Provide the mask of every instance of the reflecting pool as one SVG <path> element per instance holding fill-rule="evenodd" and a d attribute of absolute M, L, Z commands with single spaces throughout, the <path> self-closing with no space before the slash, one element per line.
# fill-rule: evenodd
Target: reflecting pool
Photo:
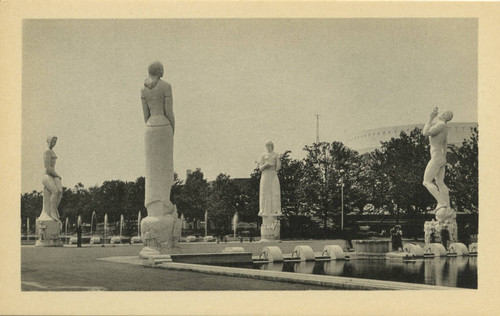
<path fill-rule="evenodd" d="M 477 257 L 465 257 L 434 258 L 430 259 L 418 259 L 414 262 L 405 262 L 395 259 L 362 259 L 331 261 L 268 263 L 260 263 L 237 265 L 230 265 L 235 267 L 288 272 L 327 275 L 393 281 L 443 286 L 465 288 L 477 289 Z"/>

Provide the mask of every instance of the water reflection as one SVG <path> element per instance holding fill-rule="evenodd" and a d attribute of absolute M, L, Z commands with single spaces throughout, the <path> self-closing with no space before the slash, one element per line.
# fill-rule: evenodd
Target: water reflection
<path fill-rule="evenodd" d="M 254 268 L 265 270 L 279 271 L 311 274 L 317 274 L 372 279 L 405 282 L 463 288 L 477 288 L 477 257 L 460 256 L 449 258 L 417 259 L 415 262 L 404 262 L 400 260 L 369 259 L 365 260 L 360 259 L 347 261 L 342 260 L 292 263 L 293 262 L 257 264 Z"/>
<path fill-rule="evenodd" d="M 264 263 L 266 264 L 261 264 L 259 268 L 262 270 L 267 270 L 276 271 L 280 272 L 284 270 L 283 269 L 284 264 L 282 263 Z"/>
<path fill-rule="evenodd" d="M 367 259 L 369 260 L 352 260 L 345 263 L 343 276 L 362 278 L 366 278 L 382 280 L 396 281 L 418 283 L 423 283 L 424 279 L 422 275 L 423 273 L 423 260 L 412 262 L 404 262 L 401 260 Z"/>
<path fill-rule="evenodd" d="M 295 263 L 294 266 L 294 272 L 299 273 L 312 274 L 314 270 L 316 262 L 312 261 L 314 262 L 305 262 Z"/>
<path fill-rule="evenodd" d="M 462 284 L 471 282 L 474 283 L 473 288 L 477 288 L 477 265 L 471 264 L 469 262 L 474 262 L 476 258 L 472 257 L 458 256 L 460 257 L 446 258 L 433 258 L 435 259 L 425 261 L 425 278 L 426 284 L 457 287 L 469 287 Z"/>
<path fill-rule="evenodd" d="M 468 260 L 469 267 L 470 269 L 478 271 L 477 270 L 477 259 L 479 258 L 475 257 L 469 257 L 469 262 Z"/>
<path fill-rule="evenodd" d="M 437 258 L 425 260 L 425 265 L 424 274 L 425 284 L 438 285 L 442 285 L 443 277 L 443 272 L 446 262 L 446 258 L 435 257 Z"/>
<path fill-rule="evenodd" d="M 420 274 L 423 266 L 424 262 L 423 260 L 420 260 L 405 262 L 401 260 L 386 260 L 386 265 L 396 271 L 401 271 L 401 273 L 403 273 L 411 275 L 416 275 Z"/>
<path fill-rule="evenodd" d="M 334 260 L 332 261 L 328 261 L 324 262 L 323 269 L 325 273 L 325 274 L 329 275 L 338 276 L 342 276 L 344 273 L 344 267 L 346 262 L 343 260 Z"/>

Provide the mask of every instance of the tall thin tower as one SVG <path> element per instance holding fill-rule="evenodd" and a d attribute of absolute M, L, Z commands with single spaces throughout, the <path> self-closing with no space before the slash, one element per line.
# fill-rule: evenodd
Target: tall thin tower
<path fill-rule="evenodd" d="M 317 118 L 316 135 L 316 143 L 319 143 L 319 116 L 320 116 L 319 114 L 315 114 Z"/>

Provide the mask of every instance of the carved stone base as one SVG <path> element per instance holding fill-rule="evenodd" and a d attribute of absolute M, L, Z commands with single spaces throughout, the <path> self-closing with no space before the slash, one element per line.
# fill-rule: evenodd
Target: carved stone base
<path fill-rule="evenodd" d="M 437 243 L 441 242 L 441 231 L 445 225 L 449 231 L 450 243 L 457 242 L 458 238 L 458 228 L 457 223 L 455 218 L 448 218 L 445 222 L 437 221 L 431 220 L 433 221 L 426 221 L 424 224 L 425 242 L 426 244 L 431 243 Z M 434 234 L 434 236 L 431 235 Z"/>
<path fill-rule="evenodd" d="M 139 254 L 139 257 L 143 259 L 146 259 L 152 256 L 156 256 L 161 254 L 160 253 L 158 249 L 156 249 L 149 247 L 144 247 Z"/>
<path fill-rule="evenodd" d="M 273 241 L 280 240 L 280 221 L 278 216 L 262 216 L 263 222 L 261 226 L 261 237 L 260 242 Z"/>
<path fill-rule="evenodd" d="M 181 227 L 181 221 L 175 214 L 167 214 L 160 216 L 148 216 L 141 221 L 141 226 L 142 238 L 145 248 L 141 251 L 140 256 L 142 258 L 147 258 L 152 255 L 169 254 L 175 251 L 176 245 L 180 237 Z"/>
<path fill-rule="evenodd" d="M 36 241 L 35 246 L 40 247 L 62 247 L 63 243 L 60 237 L 61 228 L 60 226 L 60 222 L 56 221 L 52 219 L 42 219 L 38 218 L 36 221 L 36 232 L 38 236 L 38 240 Z"/>
<path fill-rule="evenodd" d="M 182 253 L 181 249 L 177 243 L 176 242 L 173 246 L 168 244 L 169 243 L 163 243 L 161 249 L 160 248 L 161 255 L 179 254 Z"/>

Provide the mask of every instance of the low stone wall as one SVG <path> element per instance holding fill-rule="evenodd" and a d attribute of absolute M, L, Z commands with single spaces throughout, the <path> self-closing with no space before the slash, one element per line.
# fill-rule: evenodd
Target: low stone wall
<path fill-rule="evenodd" d="M 381 240 L 352 240 L 352 244 L 355 251 L 355 252 L 360 253 L 386 253 L 390 251 L 389 246 L 390 242 L 389 240 L 385 240 L 379 239 Z"/>
<path fill-rule="evenodd" d="M 211 242 L 181 243 L 177 243 L 179 254 L 208 253 L 221 253 L 227 247 L 242 247 L 245 252 L 250 252 L 254 256 L 258 256 L 261 254 L 263 247 L 274 246 L 279 247 L 283 254 L 293 254 L 295 246 L 304 245 L 310 246 L 314 252 L 323 252 L 325 245 L 338 245 L 343 249 L 348 249 L 348 243 L 344 240 L 299 240 L 297 241 L 289 241 L 255 242 L 242 242 L 244 243 L 236 242 L 221 243 Z"/>
<path fill-rule="evenodd" d="M 247 252 L 241 252 L 239 253 L 224 253 L 202 254 L 174 254 L 170 255 L 173 262 L 185 263 L 200 264 L 214 264 L 237 263 L 253 263 L 252 254 Z"/>

